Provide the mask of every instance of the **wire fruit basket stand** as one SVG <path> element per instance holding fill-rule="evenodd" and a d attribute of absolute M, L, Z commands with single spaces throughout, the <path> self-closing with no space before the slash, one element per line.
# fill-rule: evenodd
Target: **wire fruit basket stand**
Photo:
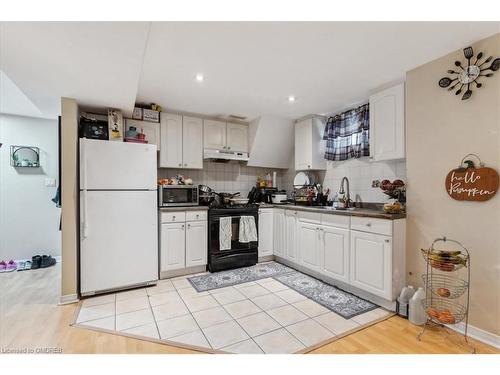
<path fill-rule="evenodd" d="M 418 334 L 417 339 L 420 340 L 428 325 L 433 324 L 443 327 L 446 325 L 455 325 L 465 321 L 464 336 L 465 342 L 471 349 L 473 354 L 476 352 L 475 348 L 470 344 L 467 337 L 469 305 L 470 299 L 470 255 L 468 250 L 458 241 L 442 237 L 433 241 L 430 249 L 422 249 L 422 255 L 426 262 L 426 274 L 422 275 L 426 294 L 424 302 L 424 306 L 427 313 L 427 320 L 422 331 Z M 437 249 L 435 246 L 442 243 L 450 243 L 459 247 L 459 250 L 451 250 Z"/>

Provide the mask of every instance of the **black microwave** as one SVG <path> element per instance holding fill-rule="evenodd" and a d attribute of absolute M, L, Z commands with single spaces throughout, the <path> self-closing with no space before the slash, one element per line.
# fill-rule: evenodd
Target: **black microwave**
<path fill-rule="evenodd" d="M 159 185 L 158 188 L 158 199 L 160 207 L 191 206 L 198 205 L 198 186 L 188 185 Z"/>

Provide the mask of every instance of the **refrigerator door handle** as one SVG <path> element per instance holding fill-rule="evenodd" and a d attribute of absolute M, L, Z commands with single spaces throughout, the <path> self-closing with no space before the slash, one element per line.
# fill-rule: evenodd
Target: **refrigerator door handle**
<path fill-rule="evenodd" d="M 82 239 L 86 239 L 88 235 L 88 231 L 87 212 L 87 193 L 86 189 L 81 191 L 82 199 L 82 218 L 81 225 Z"/>
<path fill-rule="evenodd" d="M 81 171 L 80 169 L 81 177 L 80 175 L 81 183 L 81 189 L 85 190 L 86 188 L 87 190 L 87 168 L 86 147 L 85 140 L 86 139 L 82 138 L 80 144 L 80 155 Z"/>

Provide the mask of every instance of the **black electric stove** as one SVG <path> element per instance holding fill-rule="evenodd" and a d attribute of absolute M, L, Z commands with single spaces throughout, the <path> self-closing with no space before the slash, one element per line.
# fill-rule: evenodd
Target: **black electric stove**
<path fill-rule="evenodd" d="M 220 205 L 210 207 L 208 213 L 208 267 L 210 272 L 215 272 L 223 270 L 253 265 L 257 263 L 258 257 L 258 241 L 243 243 L 239 241 L 239 229 L 241 216 L 253 216 L 255 221 L 256 228 L 258 233 L 258 206 L 254 204 L 239 205 L 219 204 Z M 224 217 L 231 217 L 231 248 L 226 250 L 220 250 L 219 236 L 220 226 L 220 219 Z"/>

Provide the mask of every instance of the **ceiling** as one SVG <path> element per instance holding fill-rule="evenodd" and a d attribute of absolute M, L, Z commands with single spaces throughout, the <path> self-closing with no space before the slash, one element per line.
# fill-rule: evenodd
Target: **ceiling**
<path fill-rule="evenodd" d="M 58 115 L 61 96 L 72 97 L 85 106 L 119 108 L 130 114 L 135 102 L 156 102 L 166 108 L 209 115 L 240 115 L 252 119 L 261 115 L 295 118 L 311 113 L 328 113 L 365 100 L 371 91 L 389 82 L 403 79 L 406 71 L 500 31 L 500 23 L 494 22 L 296 22 L 188 22 L 14 23 L 2 22 L 0 26 L 0 68 L 46 118 Z M 206 79 L 198 83 L 193 77 L 200 72 Z M 297 97 L 294 103 L 287 102 L 289 94 Z"/>

